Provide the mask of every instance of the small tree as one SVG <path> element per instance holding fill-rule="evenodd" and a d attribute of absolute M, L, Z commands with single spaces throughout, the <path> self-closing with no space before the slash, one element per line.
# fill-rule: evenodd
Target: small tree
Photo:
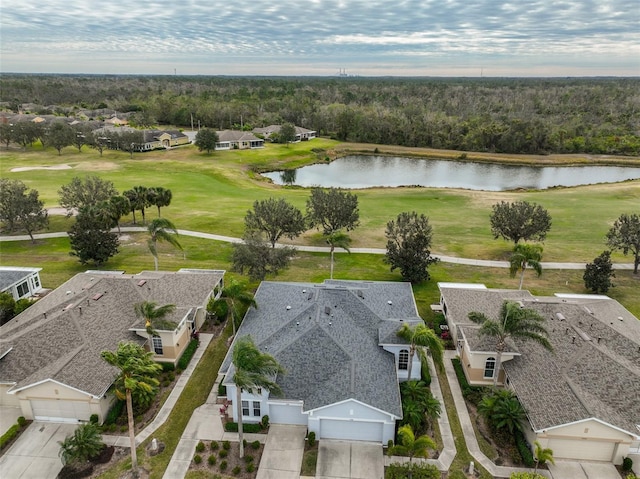
<path fill-rule="evenodd" d="M 404 212 L 399 214 L 396 220 L 389 221 L 386 228 L 387 248 L 385 262 L 391 265 L 391 271 L 399 269 L 404 280 L 414 283 L 429 280 L 430 276 L 428 270 L 429 265 L 437 262 L 437 258 L 433 258 L 430 253 L 432 230 L 427 217 L 423 214 L 418 215 L 415 211 L 410 213 Z"/>
<path fill-rule="evenodd" d="M 267 275 L 277 275 L 279 271 L 289 266 L 291 258 L 296 254 L 295 248 L 291 247 L 274 248 L 268 243 L 261 239 L 258 233 L 254 234 L 249 232 L 244 234 L 243 243 L 237 243 L 233 244 L 232 269 L 242 274 L 247 272 L 251 280 L 258 281 L 264 280 Z"/>
<path fill-rule="evenodd" d="M 637 214 L 622 214 L 614 223 L 606 235 L 607 243 L 612 249 L 621 249 L 624 255 L 631 253 L 634 257 L 634 274 L 638 274 L 638 269 L 640 265 L 640 216 Z"/>
<path fill-rule="evenodd" d="M 110 198 L 109 201 L 110 208 L 114 219 L 116 220 L 116 225 L 118 229 L 118 234 L 122 233 L 121 232 L 120 225 L 120 221 L 122 217 L 128 215 L 131 211 L 131 205 L 129 199 L 125 196 L 115 195 Z"/>
<path fill-rule="evenodd" d="M 12 319 L 15 315 L 15 311 L 16 303 L 11 293 L 4 291 L 6 292 L 0 292 L 0 325 L 4 324 Z"/>
<path fill-rule="evenodd" d="M 153 205 L 157 207 L 158 217 L 161 217 L 161 207 L 166 207 L 170 205 L 172 198 L 172 194 L 171 190 L 161 187 L 154 187 L 149 189 L 149 199 L 150 205 Z"/>
<path fill-rule="evenodd" d="M 60 205 L 67 209 L 67 216 L 71 216 L 74 211 L 86 206 L 94 205 L 103 201 L 108 201 L 112 197 L 117 195 L 113 182 L 103 179 L 95 175 L 83 177 L 74 177 L 69 184 L 62 186 L 58 192 L 60 199 Z"/>
<path fill-rule="evenodd" d="M 397 434 L 399 443 L 388 449 L 388 455 L 400 455 L 409 457 L 409 461 L 411 464 L 414 457 L 428 457 L 428 453 L 429 449 L 435 450 L 437 447 L 436 443 L 429 437 L 425 435 L 416 437 L 413 430 L 410 425 L 407 424 L 400 427 Z"/>
<path fill-rule="evenodd" d="M 132 399 L 132 392 L 138 390 L 151 391 L 158 386 L 159 382 L 156 377 L 163 368 L 152 359 L 152 353 L 146 352 L 143 347 L 134 343 L 120 343 L 116 351 L 102 351 L 101 356 L 106 362 L 119 370 L 115 382 L 116 394 L 119 399 L 125 399 L 127 407 L 129 435 L 133 477 L 138 478 L 138 469 Z"/>
<path fill-rule="evenodd" d="M 216 145 L 219 141 L 218 135 L 216 131 L 212 129 L 208 128 L 202 128 L 196 135 L 195 140 L 195 144 L 199 151 L 206 151 L 208 154 L 215 150 Z"/>
<path fill-rule="evenodd" d="M 540 441 L 534 441 L 534 450 L 535 468 L 534 473 L 538 474 L 537 472 L 539 465 L 548 462 L 555 464 L 553 456 L 553 450 L 549 448 L 543 448 L 539 442 Z"/>
<path fill-rule="evenodd" d="M 520 273 L 519 289 L 521 290 L 523 285 L 524 275 L 527 267 L 532 267 L 539 277 L 542 273 L 541 258 L 543 249 L 540 245 L 522 244 L 517 244 L 515 247 L 510 260 L 510 274 L 513 279 L 520 270 Z"/>
<path fill-rule="evenodd" d="M 283 143 L 288 145 L 296 140 L 296 133 L 295 126 L 291 123 L 285 123 L 281 125 L 280 130 L 278 134 L 278 139 L 280 143 Z"/>
<path fill-rule="evenodd" d="M 38 230 L 48 226 L 48 213 L 44 206 L 44 202 L 39 199 L 39 194 L 37 190 L 33 189 L 29 191 L 24 183 L 18 180 L 9 180 L 2 178 L 0 181 L 0 221 L 2 221 L 8 231 L 24 230 L 28 233 L 33 243 L 34 240 L 33 233 Z"/>
<path fill-rule="evenodd" d="M 323 235 L 330 246 L 331 263 L 330 279 L 333 277 L 333 261 L 335 246 L 340 247 L 348 251 L 350 240 L 341 230 L 351 231 L 359 225 L 359 213 L 357 196 L 348 192 L 334 188 L 327 189 L 313 188 L 310 197 L 307 201 L 307 219 L 311 227 L 317 227 L 322 230 Z"/>
<path fill-rule="evenodd" d="M 92 262 L 99 265 L 105 262 L 111 257 L 117 253 L 119 244 L 118 235 L 111 232 L 111 225 L 98 215 L 96 208 L 84 207 L 79 212 L 73 225 L 68 233 L 71 247 L 71 256 L 77 256 L 82 264 Z"/>
<path fill-rule="evenodd" d="M 105 446 L 103 442 L 97 426 L 91 423 L 86 423 L 78 426 L 72 435 L 66 437 L 64 441 L 59 441 L 60 447 L 59 454 L 63 464 L 71 464 L 82 463 L 97 457 Z"/>
<path fill-rule="evenodd" d="M 46 135 L 46 140 L 47 144 L 55 148 L 61 156 L 62 149 L 73 144 L 76 138 L 76 131 L 69 125 L 61 121 L 55 121 L 50 127 Z"/>
<path fill-rule="evenodd" d="M 544 241 L 547 233 L 551 227 L 551 217 L 546 209 L 539 205 L 525 201 L 518 201 L 511 203 L 502 201 L 493 205 L 490 218 L 491 228 L 494 238 L 502 237 L 507 240 L 511 240 L 517 245 L 520 240 L 533 241 Z"/>
<path fill-rule="evenodd" d="M 283 236 L 293 240 L 306 230 L 306 226 L 304 218 L 300 210 L 283 199 L 270 198 L 266 200 L 256 200 L 253 205 L 253 210 L 248 210 L 245 219 L 245 225 L 246 231 L 252 233 L 257 232 L 264 233 L 272 248 L 274 248 L 279 239 Z"/>
<path fill-rule="evenodd" d="M 610 256 L 610 251 L 603 251 L 599 256 L 595 258 L 593 262 L 586 265 L 585 272 L 583 276 L 585 287 L 595 293 L 606 293 L 613 285 L 611 278 L 615 276 Z"/>
<path fill-rule="evenodd" d="M 152 220 L 148 226 L 149 237 L 148 242 L 148 247 L 154 258 L 155 270 L 158 271 L 158 263 L 157 242 L 166 242 L 178 249 L 182 250 L 182 247 L 177 239 L 178 233 L 176 228 L 172 222 L 165 218 L 157 218 Z"/>

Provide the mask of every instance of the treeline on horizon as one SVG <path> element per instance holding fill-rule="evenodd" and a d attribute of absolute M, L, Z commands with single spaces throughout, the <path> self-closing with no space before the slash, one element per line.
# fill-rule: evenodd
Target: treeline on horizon
<path fill-rule="evenodd" d="M 18 111 L 19 106 L 28 105 L 38 114 L 50 113 L 71 116 L 78 110 L 108 108 L 120 113 L 134 112 L 129 122 L 140 127 L 167 125 L 186 128 L 197 126 L 218 129 L 245 129 L 289 122 L 316 131 L 321 135 L 345 141 L 485 152 L 542 154 L 551 153 L 583 153 L 625 155 L 640 155 L 640 78 L 412 78 L 390 77 L 366 78 L 304 77 L 149 76 L 14 74 L 3 74 L 0 78 L 0 100 L 5 110 Z"/>

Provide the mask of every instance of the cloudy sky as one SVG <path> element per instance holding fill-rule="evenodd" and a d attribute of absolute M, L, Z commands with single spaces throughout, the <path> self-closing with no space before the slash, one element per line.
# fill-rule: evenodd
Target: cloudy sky
<path fill-rule="evenodd" d="M 341 70 L 350 75 L 441 76 L 547 76 L 640 75 L 640 10 L 638 0 L 233 0 L 63 0 L 4 0 L 0 8 L 0 71 L 39 73 L 189 74 L 216 75 L 335 75 Z"/>

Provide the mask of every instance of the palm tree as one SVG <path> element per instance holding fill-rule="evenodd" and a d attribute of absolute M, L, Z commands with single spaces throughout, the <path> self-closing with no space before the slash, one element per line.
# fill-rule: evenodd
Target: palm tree
<path fill-rule="evenodd" d="M 91 459 L 99 455 L 104 446 L 100 433 L 96 425 L 92 423 L 86 423 L 78 426 L 72 435 L 66 437 L 64 441 L 58 441 L 61 447 L 59 453 L 63 464 L 81 463 Z"/>
<path fill-rule="evenodd" d="M 494 389 L 484 395 L 478 406 L 478 413 L 491 423 L 496 430 L 507 428 L 512 435 L 516 429 L 522 431 L 522 422 L 525 418 L 525 412 L 522 406 L 512 391 L 507 389 Z"/>
<path fill-rule="evenodd" d="M 132 393 L 139 390 L 149 392 L 153 391 L 158 386 L 159 382 L 155 377 L 161 370 L 161 366 L 152 360 L 152 353 L 146 352 L 143 347 L 137 344 L 124 342 L 119 344 L 115 352 L 107 350 L 101 352 L 101 357 L 109 364 L 119 369 L 119 373 L 115 381 L 116 395 L 119 399 L 126 399 L 131 456 L 132 460 L 132 473 L 134 478 L 138 478 L 138 468 L 136 448 L 132 397 Z"/>
<path fill-rule="evenodd" d="M 533 340 L 551 352 L 553 348 L 548 340 L 548 332 L 544 326 L 546 319 L 533 309 L 521 307 L 519 303 L 511 301 L 505 301 L 502 306 L 499 319 L 491 319 L 482 313 L 476 312 L 470 312 L 468 316 L 470 320 L 481 325 L 479 329 L 480 334 L 496 338 L 496 350 L 497 356 L 494 374 L 494 387 L 496 386 L 501 366 L 502 355 L 506 348 L 506 340 L 511 337 L 526 340 Z"/>
<path fill-rule="evenodd" d="M 389 455 L 399 455 L 408 456 L 411 464 L 413 457 L 428 457 L 428 450 L 431 449 L 435 450 L 437 447 L 436 443 L 428 436 L 423 435 L 416 438 L 413 430 L 410 425 L 407 424 L 400 427 L 397 434 L 400 443 L 389 448 Z"/>
<path fill-rule="evenodd" d="M 159 328 L 163 329 L 168 328 L 173 329 L 177 326 L 174 322 L 163 320 L 167 315 L 175 311 L 176 306 L 172 304 L 168 304 L 163 306 L 157 306 L 156 302 L 145 301 L 134 306 L 134 309 L 136 317 L 143 318 L 145 319 L 145 326 L 146 330 L 149 335 L 150 345 L 151 350 L 151 339 L 156 333 L 155 329 Z"/>
<path fill-rule="evenodd" d="M 549 448 L 542 448 L 542 447 L 538 440 L 533 443 L 535 448 L 534 452 L 535 466 L 534 474 L 536 474 L 540 463 L 544 464 L 547 461 L 554 465 L 555 463 L 553 456 L 553 450 Z"/>
<path fill-rule="evenodd" d="M 258 306 L 253 296 L 247 289 L 246 285 L 235 280 L 231 280 L 227 286 L 221 291 L 221 298 L 225 300 L 231 313 L 233 331 L 233 335 L 235 336 L 236 330 L 236 324 L 240 319 L 241 311 L 251 306 L 257 309 Z"/>
<path fill-rule="evenodd" d="M 334 252 L 336 247 L 341 248 L 350 253 L 349 247 L 351 243 L 351 238 L 346 234 L 339 231 L 330 234 L 326 236 L 326 241 L 330 246 L 330 279 L 333 279 L 334 261 Z"/>
<path fill-rule="evenodd" d="M 427 327 L 424 323 L 418 325 L 413 329 L 405 322 L 396 334 L 401 338 L 410 343 L 409 359 L 408 364 L 408 378 L 411 379 L 413 357 L 417 350 L 422 352 L 422 348 L 427 347 L 431 353 L 434 362 L 441 371 L 444 367 L 443 359 L 444 347 L 441 340 L 437 336 L 433 330 Z"/>
<path fill-rule="evenodd" d="M 429 427 L 432 420 L 438 418 L 441 413 L 441 406 L 440 401 L 433 397 L 428 385 L 423 381 L 410 380 L 401 383 L 400 388 L 403 410 L 403 420 L 402 424 L 411 424 L 414 431 L 419 432 L 425 427 Z M 413 410 L 417 408 L 417 413 Z"/>
<path fill-rule="evenodd" d="M 543 249 L 541 245 L 521 244 L 517 244 L 511 257 L 510 262 L 510 276 L 514 278 L 518 271 L 521 271 L 519 288 L 521 291 L 525 272 L 528 266 L 534 269 L 538 276 L 540 276 L 542 272 L 541 262 L 540 264 Z"/>
<path fill-rule="evenodd" d="M 169 206 L 171 202 L 172 198 L 172 194 L 171 190 L 161 187 L 155 187 L 149 189 L 149 193 L 150 201 L 151 205 L 156 205 L 158 212 L 158 217 L 161 217 L 161 207 Z"/>
<path fill-rule="evenodd" d="M 181 250 L 183 249 L 176 237 L 178 234 L 177 229 L 171 221 L 165 218 L 156 218 L 150 222 L 147 228 L 150 236 L 148 240 L 148 247 L 154 258 L 155 270 L 158 271 L 158 264 L 157 241 L 164 241 Z"/>
<path fill-rule="evenodd" d="M 236 340 L 232 355 L 232 362 L 235 368 L 233 379 L 236 387 L 236 409 L 237 413 L 240 451 L 240 458 L 244 457 L 242 414 L 242 403 L 241 394 L 243 390 L 252 394 L 254 389 L 262 388 L 268 390 L 272 394 L 279 397 L 282 393 L 281 389 L 275 381 L 275 376 L 280 373 L 284 373 L 284 369 L 278 363 L 275 358 L 266 353 L 262 353 L 254 343 L 250 336 L 245 336 Z"/>

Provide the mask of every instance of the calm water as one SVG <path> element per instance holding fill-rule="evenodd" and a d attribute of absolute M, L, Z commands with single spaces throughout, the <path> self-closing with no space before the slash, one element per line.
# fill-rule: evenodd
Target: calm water
<path fill-rule="evenodd" d="M 612 183 L 632 179 L 640 179 L 640 168 L 607 166 L 545 167 L 539 167 L 504 165 L 455 161 L 433 160 L 380 156 L 347 156 L 326 164 L 311 165 L 293 171 L 264 173 L 277 184 L 292 184 L 307 187 L 315 186 L 353 189 L 358 188 L 381 187 L 416 186 L 448 188 L 461 188 L 474 190 L 501 191 L 521 188 L 532 189 L 545 189 L 556 186 L 574 186 L 599 183 Z"/>

